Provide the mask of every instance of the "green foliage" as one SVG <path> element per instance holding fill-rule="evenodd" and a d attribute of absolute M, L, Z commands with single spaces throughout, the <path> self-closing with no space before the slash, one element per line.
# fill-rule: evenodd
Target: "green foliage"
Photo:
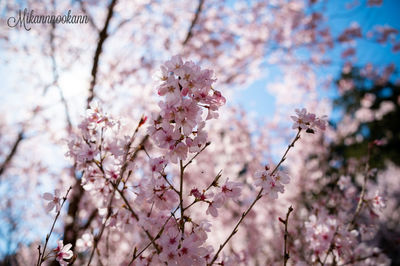
<path fill-rule="evenodd" d="M 334 104 L 335 109 L 343 114 L 354 118 L 356 113 L 362 106 L 361 101 L 367 95 L 375 99 L 369 108 L 375 115 L 383 104 L 393 103 L 394 109 L 381 117 L 375 118 L 369 122 L 361 122 L 355 132 L 345 137 L 331 147 L 332 151 L 336 157 L 345 162 L 347 159 L 354 158 L 358 159 L 367 155 L 368 143 L 378 140 L 382 140 L 382 144 L 375 149 L 371 162 L 371 167 L 383 168 L 386 160 L 389 160 L 400 166 L 400 108 L 399 104 L 400 96 L 400 84 L 390 80 L 386 80 L 380 76 L 367 77 L 363 75 L 361 70 L 357 68 L 353 68 L 349 73 L 342 73 L 337 83 L 338 85 L 341 80 L 354 81 L 354 87 L 335 99 Z M 358 140 L 351 144 L 345 141 L 350 138 Z"/>

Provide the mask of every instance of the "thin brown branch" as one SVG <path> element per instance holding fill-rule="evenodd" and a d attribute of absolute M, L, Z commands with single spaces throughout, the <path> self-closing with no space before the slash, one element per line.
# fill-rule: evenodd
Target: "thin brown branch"
<path fill-rule="evenodd" d="M 94 254 L 97 249 L 97 248 L 99 241 L 100 241 L 105 229 L 105 227 L 109 218 L 110 218 L 112 213 L 111 209 L 115 193 L 115 189 L 114 189 L 112 194 L 111 195 L 108 206 L 107 211 L 108 209 L 106 218 L 103 223 L 100 231 L 94 239 L 93 244 L 93 248 L 89 258 L 89 260 L 87 264 L 88 266 L 91 264 Z"/>
<path fill-rule="evenodd" d="M 210 142 L 206 142 L 205 146 L 192 157 L 183 167 L 184 170 L 188 165 L 192 163 L 195 158 L 203 151 L 212 143 Z"/>
<path fill-rule="evenodd" d="M 184 211 L 185 211 L 183 207 L 183 185 L 184 167 L 181 159 L 180 162 L 180 180 L 179 199 L 179 205 L 181 217 L 180 218 L 180 225 L 182 233 L 182 240 L 184 237 L 185 224 L 184 219 Z"/>
<path fill-rule="evenodd" d="M 38 260 L 37 266 L 42 265 L 45 259 L 44 257 L 47 245 L 51 235 L 54 229 L 54 227 L 63 207 L 65 202 L 66 202 L 68 195 L 72 188 L 70 186 L 66 193 L 61 204 L 60 209 L 59 209 L 53 222 L 49 233 L 46 236 L 46 238 L 42 253 L 41 252 L 41 256 Z M 39 251 L 40 251 L 40 246 L 38 247 Z"/>
<path fill-rule="evenodd" d="M 171 188 L 171 189 L 179 195 L 179 192 L 168 179 L 166 175 L 162 173 L 161 174 L 161 175 Z"/>
<path fill-rule="evenodd" d="M 332 238 L 328 249 L 325 254 L 325 257 L 322 262 L 320 259 L 318 255 L 318 260 L 321 265 L 325 265 L 330 253 L 332 253 L 335 247 L 335 238 L 338 233 L 338 230 L 339 228 L 340 227 L 336 226 L 335 231 Z"/>
<path fill-rule="evenodd" d="M 42 246 L 38 245 L 38 255 L 39 253 L 38 258 L 36 265 L 40 265 L 40 261 L 42 256 L 41 253 L 42 255 L 41 251 L 41 247 Z"/>
<path fill-rule="evenodd" d="M 69 174 L 75 178 L 75 183 L 73 186 L 71 196 L 69 200 L 68 208 L 67 212 L 67 216 L 72 218 L 73 222 L 64 224 L 64 233 L 63 231 L 64 242 L 72 244 L 74 247 L 78 238 L 79 228 L 77 228 L 78 221 L 79 207 L 80 202 L 85 192 L 85 191 L 81 185 L 79 177 L 77 176 L 76 165 L 77 164 L 73 164 L 70 168 L 71 173 Z M 54 266 L 60 265 L 56 260 L 52 260 L 54 261 L 49 265 Z"/>
<path fill-rule="evenodd" d="M 103 47 L 104 43 L 108 37 L 108 29 L 112 16 L 113 18 L 114 12 L 114 8 L 117 2 L 117 0 L 112 0 L 108 7 L 108 11 L 106 19 L 104 25 L 102 29 L 99 33 L 97 46 L 95 52 L 93 59 L 93 63 L 91 72 L 92 78 L 89 89 L 89 95 L 87 99 L 87 107 L 88 109 L 90 105 L 95 96 L 94 89 L 97 79 L 96 81 L 98 71 L 99 61 L 101 55 L 103 50 Z"/>
<path fill-rule="evenodd" d="M 363 181 L 362 188 L 359 200 L 353 217 L 348 227 L 349 230 L 354 226 L 359 215 L 362 209 L 364 203 L 364 199 L 366 191 L 366 187 L 368 179 L 370 168 L 370 166 L 369 161 L 370 161 L 372 145 L 370 143 L 368 146 L 367 159 L 365 168 L 365 172 Z"/>
<path fill-rule="evenodd" d="M 97 248 L 96 247 L 96 252 L 98 256 L 98 262 L 100 266 L 104 266 L 104 262 L 103 264 L 100 258 L 101 256 L 100 250 Z"/>
<path fill-rule="evenodd" d="M 17 149 L 19 145 L 24 138 L 24 132 L 22 129 L 18 134 L 16 140 L 15 140 L 9 153 L 0 167 L 0 176 L 2 175 L 5 170 L 8 166 L 15 155 L 17 151 Z"/>
<path fill-rule="evenodd" d="M 89 23 L 95 30 L 99 31 L 99 30 L 95 23 L 94 22 L 93 18 L 87 10 L 85 5 L 83 1 L 81 0 L 77 1 L 79 2 L 80 6 L 81 9 L 88 18 L 89 22 Z"/>
<path fill-rule="evenodd" d="M 165 227 L 171 218 L 174 217 L 175 212 L 179 209 L 179 206 L 175 208 L 175 209 L 171 214 L 166 220 L 161 228 L 158 232 L 154 239 L 154 241 L 158 239 L 161 235 L 163 232 Z M 130 265 L 146 250 L 151 246 L 152 242 L 149 242 L 138 254 L 137 251 L 136 246 L 135 248 L 132 259 L 129 264 Z"/>
<path fill-rule="evenodd" d="M 204 1 L 205 0 L 199 0 L 198 6 L 196 10 L 195 15 L 192 21 L 185 39 L 183 42 L 183 46 L 185 46 L 191 38 L 193 35 L 193 29 L 197 22 L 201 13 L 203 7 Z"/>
<path fill-rule="evenodd" d="M 284 223 L 285 230 L 284 233 L 284 255 L 283 253 L 284 261 L 284 266 L 286 266 L 289 259 L 290 258 L 288 249 L 287 244 L 288 246 L 288 234 L 289 236 L 288 230 L 288 226 L 289 216 L 290 214 L 293 210 L 292 206 L 290 206 L 286 215 L 286 218 L 283 222 L 283 220 L 279 220 Z"/>
<path fill-rule="evenodd" d="M 224 242 L 220 246 L 217 252 L 211 260 L 211 262 L 207 265 L 212 265 L 218 257 L 219 254 L 232 237 L 237 233 L 239 225 L 241 224 L 244 219 L 252 209 L 254 206 L 262 197 L 263 188 L 261 188 L 256 197 L 245 212 L 244 212 L 239 220 L 236 224 L 231 233 Z M 300 138 L 300 135 L 301 129 L 299 128 L 297 133 L 295 137 L 291 143 L 287 148 L 279 163 L 278 163 L 274 169 L 271 174 L 273 175 L 278 169 L 281 164 L 286 160 L 286 157 L 289 151 Z"/>
<path fill-rule="evenodd" d="M 120 171 L 119 176 L 115 184 L 112 183 L 113 187 L 113 188 L 107 209 L 107 215 L 105 220 L 103 223 L 100 231 L 94 239 L 93 249 L 92 249 L 87 266 L 89 266 L 92 260 L 99 241 L 100 241 L 106 226 L 107 220 L 111 217 L 112 211 L 112 205 L 114 198 L 116 192 L 120 183 L 122 180 L 128 165 L 132 156 L 128 160 L 129 152 L 131 149 L 132 144 L 139 129 L 142 125 L 142 121 L 141 119 L 137 126 L 128 143 L 124 146 L 123 164 Z M 138 149 L 136 149 L 134 153 L 135 154 L 136 154 Z M 150 239 L 154 242 L 153 238 Z M 122 195 L 123 197 L 123 193 L 119 193 Z M 137 214 L 135 218 L 137 218 L 138 220 Z"/>

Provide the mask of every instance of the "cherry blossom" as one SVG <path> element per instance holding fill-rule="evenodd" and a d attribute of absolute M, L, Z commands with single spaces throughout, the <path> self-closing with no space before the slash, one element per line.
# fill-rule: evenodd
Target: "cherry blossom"
<path fill-rule="evenodd" d="M 316 115 L 312 113 L 306 112 L 308 111 L 305 108 L 301 109 L 296 109 L 295 111 L 297 115 L 298 116 L 291 116 L 291 117 L 294 122 L 293 126 L 291 127 L 294 129 L 302 129 L 306 130 L 307 133 L 314 133 L 316 129 L 325 130 L 326 128 L 326 118 L 325 116 L 321 117 L 316 117 Z"/>
<path fill-rule="evenodd" d="M 363 172 L 366 167 L 364 158 L 341 160 L 341 154 L 330 152 L 330 146 L 359 143 L 366 135 L 351 136 L 362 122 L 373 122 L 395 112 L 400 101 L 382 101 L 375 111 L 371 107 L 379 101 L 367 94 L 359 99 L 362 106 L 330 128 L 326 118 L 315 115 L 331 113 L 331 100 L 319 98 L 326 88 L 335 87 L 342 96 L 359 90 L 359 80 L 350 78 L 355 68 L 363 69 L 361 74 L 384 86 L 385 82 L 397 82 L 395 64 L 377 67 L 377 58 L 362 66 L 360 43 L 368 42 L 395 51 L 399 50 L 398 30 L 388 25 L 375 26 L 368 23 L 332 23 L 337 12 L 328 12 L 326 1 L 229 1 L 207 0 L 175 2 L 145 0 L 141 1 L 27 1 L 30 8 L 53 14 L 73 9 L 88 15 L 90 22 L 82 27 L 34 27 L 27 36 L 23 28 L 0 30 L 1 47 L 4 52 L 5 70 L 24 70 L 11 85 L 7 80 L 15 75 L 8 75 L 4 86 L 12 88 L 4 95 L 5 109 L 19 111 L 0 118 L 1 187 L 9 185 L 22 191 L 17 194 L 5 193 L 1 207 L 5 215 L 22 215 L 15 221 L 24 221 L 22 243 L 11 257 L 23 265 L 29 264 L 39 251 L 39 264 L 51 262 L 55 253 L 44 253 L 47 243 L 36 243 L 38 230 L 26 230 L 32 217 L 40 221 L 36 208 L 20 209 L 18 202 L 34 201 L 44 186 L 62 189 L 73 185 L 71 196 L 62 200 L 56 193 L 45 196 L 47 210 L 57 209 L 60 220 L 55 228 L 68 245 L 59 247 L 60 263 L 67 264 L 73 245 L 78 265 L 102 265 L 110 262 L 114 265 L 278 265 L 287 260 L 281 249 L 288 246 L 289 265 L 390 265 L 387 249 L 381 249 L 383 232 L 392 232 L 395 239 L 399 211 L 397 177 L 400 170 L 392 166 L 388 172 L 379 171 L 373 177 Z M 274 69 L 274 84 L 266 84 L 277 104 L 276 112 L 270 116 L 254 117 L 234 102 L 237 91 L 267 76 L 270 66 Z M 285 142 L 292 133 L 287 127 L 290 112 L 300 104 L 308 109 L 296 109 L 292 127 L 298 132 L 293 143 Z M 383 5 L 384 1 L 370 0 L 346 5 L 362 11 L 368 6 Z M 291 204 L 295 208 L 285 231 L 278 219 Z M 15 16 L 21 8 L 18 3 L 6 1 L 5 16 Z M 336 87 L 328 69 L 342 69 L 344 76 Z M 282 145 L 290 148 L 277 163 L 280 154 L 274 153 Z M 67 215 L 62 214 L 57 199 L 68 206 Z M 149 79 L 159 64 L 164 62 L 155 75 L 156 84 Z M 68 142 L 67 161 L 63 159 L 64 142 Z M 15 58 L 24 58 L 24 64 L 16 63 Z M 263 169 L 266 163 L 277 167 Z"/>
<path fill-rule="evenodd" d="M 263 195 L 267 195 L 271 199 L 277 199 L 278 197 L 278 192 L 283 193 L 284 193 L 284 184 L 289 184 L 290 180 L 289 176 L 285 173 L 280 171 L 278 171 L 274 173 L 271 172 L 269 167 L 265 165 L 265 170 L 263 170 L 255 172 L 254 176 L 255 180 L 254 185 L 262 188 L 263 190 Z"/>
<path fill-rule="evenodd" d="M 54 249 L 54 251 L 56 254 L 56 259 L 60 264 L 60 265 L 64 266 L 68 265 L 68 260 L 70 260 L 73 256 L 73 251 L 70 250 L 72 246 L 72 244 L 68 244 L 64 246 L 63 242 L 64 241 L 60 240 L 58 241 L 58 245 L 56 249 Z"/>
<path fill-rule="evenodd" d="M 216 113 L 219 107 L 225 104 L 225 99 L 220 92 L 213 89 L 212 84 L 215 80 L 212 76 L 212 71 L 206 69 L 204 70 L 191 61 L 183 61 L 179 55 L 174 56 L 161 67 L 161 83 L 158 88 L 158 95 L 165 96 L 165 100 L 159 102 L 160 112 L 160 117 L 152 120 L 154 123 L 149 127 L 148 131 L 153 137 L 159 147 L 169 151 L 164 157 L 172 163 L 176 163 L 180 160 L 186 160 L 189 152 L 191 153 L 199 151 L 205 144 L 207 139 L 207 135 L 204 130 L 205 121 L 217 117 Z M 207 109 L 208 113 L 205 119 L 203 115 L 203 109 Z"/>
<path fill-rule="evenodd" d="M 47 192 L 43 194 L 43 198 L 48 201 L 49 201 L 46 206 L 46 212 L 49 212 L 55 208 L 55 212 L 59 212 L 61 207 L 61 202 L 60 191 L 57 189 L 56 189 L 53 194 Z"/>

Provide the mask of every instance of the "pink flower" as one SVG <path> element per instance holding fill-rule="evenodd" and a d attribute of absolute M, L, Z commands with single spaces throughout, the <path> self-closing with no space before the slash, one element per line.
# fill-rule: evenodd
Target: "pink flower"
<path fill-rule="evenodd" d="M 307 133 L 314 133 L 317 128 L 321 130 L 325 130 L 326 128 L 326 116 L 320 117 L 316 117 L 316 115 L 312 113 L 306 112 L 308 111 L 304 108 L 300 110 L 299 109 L 295 109 L 297 116 L 291 116 L 291 117 L 294 122 L 293 126 L 291 127 L 294 129 L 301 129 L 306 130 Z"/>
<path fill-rule="evenodd" d="M 289 175 L 284 172 L 281 171 L 277 171 L 275 174 L 275 178 L 277 182 L 280 182 L 284 184 L 288 184 L 290 183 L 290 179 Z"/>
<path fill-rule="evenodd" d="M 183 160 L 185 160 L 187 156 L 188 148 L 184 143 L 181 142 L 176 145 L 176 146 L 172 148 L 169 154 L 170 161 L 173 163 L 177 163 L 178 159 Z"/>
<path fill-rule="evenodd" d="M 181 57 L 179 55 L 175 55 L 169 60 L 165 63 L 165 66 L 168 70 L 169 71 L 173 72 L 175 69 L 175 71 L 182 67 L 183 66 L 183 62 Z"/>
<path fill-rule="evenodd" d="M 181 247 L 178 252 L 179 256 L 178 261 L 178 265 L 206 265 L 204 257 L 207 253 L 207 249 L 201 246 L 202 242 L 203 241 L 197 241 L 197 238 L 195 234 L 193 234 L 188 237 L 185 238 L 182 242 Z"/>
<path fill-rule="evenodd" d="M 209 214 L 213 216 L 213 217 L 217 217 L 218 215 L 218 211 L 217 209 L 221 207 L 224 203 L 225 199 L 224 198 L 221 194 L 217 194 L 214 198 L 213 201 L 210 202 L 208 207 L 206 211 L 206 214 Z"/>
<path fill-rule="evenodd" d="M 306 234 L 306 239 L 310 244 L 310 248 L 319 254 L 321 254 L 329 248 L 335 233 L 336 227 L 336 220 L 332 217 L 328 216 L 323 218 L 313 215 L 309 218 L 309 222 L 305 222 Z"/>
<path fill-rule="evenodd" d="M 153 173 L 156 172 L 162 172 L 162 171 L 166 165 L 166 161 L 165 161 L 164 157 L 159 157 L 151 159 L 150 160 L 150 164 L 151 170 Z"/>
<path fill-rule="evenodd" d="M 158 145 L 161 148 L 170 149 L 172 146 L 173 148 L 175 144 L 180 138 L 180 133 L 172 128 L 173 127 L 166 127 L 159 130 L 154 135 Z"/>
<path fill-rule="evenodd" d="M 105 171 L 107 175 L 105 176 L 108 178 L 113 182 L 115 182 L 119 177 L 119 169 L 114 165 L 109 166 L 111 167 L 106 168 L 106 170 Z"/>
<path fill-rule="evenodd" d="M 61 206 L 61 202 L 60 191 L 57 189 L 55 189 L 54 195 L 50 193 L 47 192 L 43 194 L 43 198 L 49 202 L 46 207 L 46 212 L 50 212 L 54 207 L 56 211 L 56 212 L 60 211 Z"/>
<path fill-rule="evenodd" d="M 193 188 L 190 192 L 190 194 L 188 195 L 193 196 L 197 199 L 201 199 L 203 200 L 206 198 L 202 199 L 202 197 L 205 195 L 201 193 L 200 192 L 197 188 Z"/>
<path fill-rule="evenodd" d="M 385 208 L 386 206 L 385 201 L 381 195 L 380 196 L 379 191 L 376 191 L 374 197 L 371 199 L 373 208 L 376 210 L 381 210 Z"/>
<path fill-rule="evenodd" d="M 300 128 L 303 129 L 308 129 L 312 122 L 314 122 L 316 116 L 314 114 L 308 113 L 306 109 L 304 108 L 302 109 L 295 109 L 297 116 L 291 116 L 291 117 L 294 122 L 293 126 L 291 127 L 294 129 Z"/>
<path fill-rule="evenodd" d="M 289 176 L 285 173 L 281 172 L 277 172 L 272 175 L 271 174 L 268 167 L 266 167 L 266 169 L 261 171 L 257 171 L 254 176 L 255 176 L 255 180 L 254 184 L 257 186 L 262 187 L 263 191 L 263 195 L 268 195 L 270 199 L 277 199 L 278 197 L 278 192 L 283 193 L 284 193 L 284 188 L 283 184 L 287 184 L 291 181 L 290 180 Z"/>
<path fill-rule="evenodd" d="M 223 186 L 222 184 L 221 190 L 221 194 L 225 197 L 227 198 L 231 198 L 235 199 L 239 197 L 241 193 L 242 188 L 242 184 L 237 182 L 228 181 L 228 178 Z"/>
<path fill-rule="evenodd" d="M 57 248 L 53 251 L 56 253 L 56 259 L 60 264 L 60 265 L 64 266 L 68 265 L 68 262 L 64 260 L 68 260 L 72 258 L 73 254 L 74 253 L 70 250 L 72 246 L 70 243 L 64 246 L 62 240 L 60 240 L 59 239 Z"/>
<path fill-rule="evenodd" d="M 193 62 L 189 61 L 184 62 L 180 56 L 174 56 L 161 67 L 161 73 L 159 73 L 161 83 L 158 88 L 158 95 L 163 96 L 163 100 L 159 102 L 160 112 L 160 118 L 153 120 L 155 123 L 149 127 L 148 131 L 155 141 L 158 147 L 164 150 L 165 159 L 173 163 L 186 159 L 188 154 L 198 152 L 204 145 L 207 141 L 207 135 L 204 131 L 205 121 L 209 119 L 218 117 L 218 110 L 226 101 L 220 92 L 213 89 L 212 84 L 216 80 L 212 78 L 213 72 L 207 69 L 203 70 Z M 208 113 L 207 117 L 204 117 L 203 112 L 206 109 Z"/>

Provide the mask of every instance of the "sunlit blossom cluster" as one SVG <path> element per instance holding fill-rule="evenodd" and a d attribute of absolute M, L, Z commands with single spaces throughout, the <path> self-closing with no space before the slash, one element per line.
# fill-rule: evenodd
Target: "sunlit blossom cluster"
<path fill-rule="evenodd" d="M 184 62 L 180 56 L 174 56 L 162 66 L 159 74 L 159 78 L 162 82 L 158 88 L 158 94 L 165 97 L 159 104 L 161 110 L 159 116 L 153 120 L 151 125 L 148 130 L 149 134 L 153 137 L 160 148 L 168 150 L 167 157 L 169 161 L 175 163 L 179 160 L 186 160 L 188 153 L 198 152 L 206 144 L 207 138 L 207 134 L 204 130 L 206 120 L 212 119 L 218 117 L 218 110 L 226 101 L 219 91 L 215 90 L 212 86 L 215 80 L 212 71 L 207 69 L 203 70 L 193 62 L 189 61 Z M 203 116 L 203 110 L 207 112 Z"/>
<path fill-rule="evenodd" d="M 326 116 L 319 117 L 303 108 L 295 110 L 296 116 L 290 116 L 297 134 L 278 163 L 259 165 L 252 173 L 252 184 L 225 176 L 221 170 L 216 176 L 208 176 L 205 182 L 196 183 L 190 177 L 192 172 L 200 174 L 194 163 L 213 144 L 209 141 L 205 127 L 207 121 L 218 117 L 218 110 L 225 102 L 225 98 L 211 86 L 215 80 L 210 70 L 202 69 L 192 61 L 185 61 L 179 56 L 174 56 L 162 66 L 156 78 L 162 83 L 156 88 L 161 100 L 158 105 L 160 110 L 150 121 L 144 115 L 134 128 L 125 128 L 123 123 L 104 112 L 97 104 L 93 104 L 79 126 L 79 130 L 69 142 L 68 156 L 72 158 L 82 172 L 81 185 L 90 195 L 99 215 L 97 222 L 99 231 L 95 234 L 87 230 L 77 242 L 76 251 L 95 254 L 98 247 L 106 248 L 101 245 L 102 231 L 109 230 L 132 236 L 133 244 L 126 247 L 131 256 L 118 258 L 118 263 L 140 265 L 222 265 L 246 263 L 253 251 L 249 249 L 249 253 L 231 254 L 223 249 L 228 242 L 237 247 L 234 238 L 242 226 L 254 223 L 247 215 L 254 216 L 258 212 L 252 212 L 260 199 L 273 202 L 269 208 L 279 204 L 278 198 L 290 185 L 292 173 L 280 167 L 287 158 L 289 152 L 298 142 L 302 133 L 319 133 L 327 129 Z M 376 218 L 385 205 L 385 201 L 379 193 L 363 195 L 361 207 L 354 205 L 358 198 L 357 188 L 353 185 L 349 176 L 342 176 L 337 182 L 336 189 L 329 199 L 313 203 L 313 211 L 308 211 L 308 217 L 302 220 L 296 219 L 290 225 L 306 231 L 298 240 L 308 244 L 305 253 L 309 255 L 308 261 L 315 263 L 345 263 L 366 256 L 374 263 L 378 261 L 387 262 L 386 257 L 381 256 L 378 249 L 372 249 L 362 241 L 370 240 L 376 231 Z M 214 227 L 224 221 L 227 210 L 239 213 L 235 228 L 225 228 L 225 241 L 215 246 Z M 73 257 L 72 246 L 60 241 L 54 255 L 60 265 L 67 265 Z M 47 201 L 46 210 L 60 212 L 62 199 L 57 189 L 54 194 L 46 193 L 42 196 Z M 152 145 L 143 145 L 140 141 L 142 127 L 148 123 L 147 132 Z M 340 203 L 339 215 L 331 214 L 325 207 Z M 305 261 L 292 249 L 292 261 L 301 265 Z M 359 217 L 368 213 L 371 222 L 360 222 Z M 288 217 L 279 219 L 286 227 L 290 224 Z M 354 212 L 354 216 L 345 215 L 346 212 Z M 283 243 L 283 238 L 274 244 Z M 340 192 L 347 196 L 341 198 Z M 290 234 L 296 235 L 291 229 Z"/>

